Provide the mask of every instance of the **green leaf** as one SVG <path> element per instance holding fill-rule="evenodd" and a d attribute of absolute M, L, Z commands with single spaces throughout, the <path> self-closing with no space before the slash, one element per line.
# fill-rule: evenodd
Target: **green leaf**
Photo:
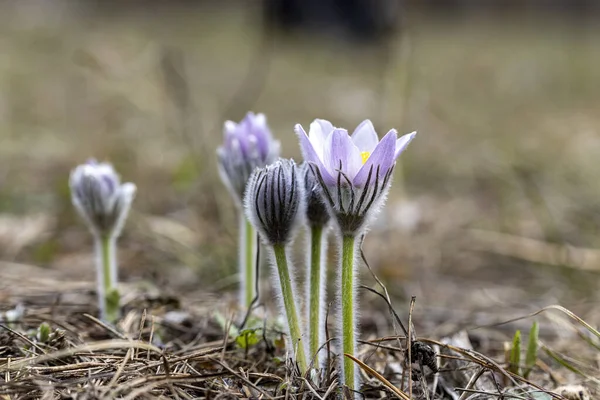
<path fill-rule="evenodd" d="M 236 342 L 239 347 L 243 349 L 247 349 L 252 346 L 256 345 L 261 339 L 260 331 L 263 330 L 255 329 L 243 329 L 240 333 L 236 338 Z"/>
<path fill-rule="evenodd" d="M 543 346 L 543 349 L 546 353 L 549 356 L 558 363 L 562 366 L 577 374 L 585 377 L 586 375 L 581 371 L 577 368 L 571 364 L 560 355 L 552 350 L 545 346 Z"/>
<path fill-rule="evenodd" d="M 42 343 L 47 343 L 49 340 L 51 330 L 50 325 L 45 322 L 42 322 L 38 328 L 37 333 L 37 340 Z"/>
<path fill-rule="evenodd" d="M 511 353 L 510 354 L 508 370 L 515 374 L 519 374 L 520 357 L 521 349 L 521 334 L 519 330 L 517 330 L 513 338 Z"/>
<path fill-rule="evenodd" d="M 526 353 L 525 365 L 526 367 L 523 373 L 523 378 L 527 379 L 532 370 L 536 363 L 537 359 L 537 353 L 539 345 L 538 341 L 539 337 L 539 327 L 537 321 L 534 321 L 531 328 L 529 333 L 528 344 L 527 348 Z"/>

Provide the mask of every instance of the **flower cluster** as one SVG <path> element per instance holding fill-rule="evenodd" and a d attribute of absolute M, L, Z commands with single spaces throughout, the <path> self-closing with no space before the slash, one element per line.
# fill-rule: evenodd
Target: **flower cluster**
<path fill-rule="evenodd" d="M 319 352 L 324 343 L 324 319 L 327 233 L 329 225 L 336 228 L 340 256 L 337 275 L 340 279 L 335 300 L 340 303 L 339 327 L 341 382 L 352 390 L 360 389 L 359 377 L 354 362 L 343 354 L 355 355 L 357 330 L 355 292 L 357 285 L 356 241 L 363 236 L 370 221 L 384 202 L 390 188 L 396 160 L 414 138 L 416 131 L 399 137 L 393 128 L 380 140 L 370 120 L 365 120 L 350 134 L 344 129 L 335 127 L 329 121 L 317 119 L 312 122 L 308 134 L 299 123 L 295 127 L 304 161 L 299 167 L 293 160 L 279 158 L 280 144 L 272 136 L 264 115 L 249 112 L 240 123 L 224 122 L 224 144 L 217 149 L 218 165 L 221 177 L 240 212 L 240 247 L 241 305 L 251 310 L 256 298 L 258 259 L 258 235 L 271 256 L 272 276 L 282 314 L 287 319 L 288 351 L 293 354 L 301 372 L 306 373 L 311 365 L 320 368 Z M 123 183 L 111 165 L 93 160 L 74 169 L 69 180 L 73 204 L 92 232 L 96 241 L 98 265 L 98 290 L 101 318 L 115 323 L 119 312 L 119 294 L 117 289 L 116 240 L 122 229 L 136 191 L 134 183 Z M 306 226 L 307 239 L 306 304 L 301 304 L 296 292 L 295 277 L 288 253 L 298 227 Z M 307 310 L 303 318 L 299 318 L 298 309 Z"/>
<path fill-rule="evenodd" d="M 344 129 L 334 127 L 329 121 L 317 119 L 311 124 L 308 134 L 299 123 L 295 129 L 305 161 L 299 171 L 292 160 L 280 160 L 263 168 L 257 168 L 247 182 L 244 202 L 246 215 L 274 256 L 272 263 L 278 273 L 273 286 L 280 289 L 283 313 L 287 316 L 291 348 L 302 371 L 306 368 L 301 330 L 308 339 L 310 355 L 319 367 L 318 353 L 323 341 L 324 321 L 323 316 L 326 236 L 325 232 L 330 220 L 337 229 L 341 256 L 339 264 L 340 292 L 335 295 L 340 303 L 339 332 L 341 336 L 340 365 L 343 372 L 343 383 L 353 390 L 359 387 L 359 377 L 353 361 L 342 354 L 355 355 L 357 321 L 355 315 L 358 306 L 355 302 L 356 274 L 356 239 L 364 233 L 369 221 L 383 204 L 389 190 L 396 160 L 414 138 L 415 132 L 399 137 L 393 128 L 380 140 L 370 120 L 364 120 L 351 135 Z M 285 249 L 292 240 L 295 228 L 303 218 L 307 222 L 310 247 L 307 265 L 307 294 L 308 300 L 306 317 L 308 329 L 300 330 L 298 322 L 294 279 Z"/>

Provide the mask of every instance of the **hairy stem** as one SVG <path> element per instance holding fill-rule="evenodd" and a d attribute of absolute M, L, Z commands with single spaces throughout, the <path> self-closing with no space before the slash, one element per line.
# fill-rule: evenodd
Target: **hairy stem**
<path fill-rule="evenodd" d="M 295 351 L 296 359 L 302 375 L 307 371 L 307 365 L 304 347 L 301 336 L 301 332 L 293 290 L 293 287 L 288 265 L 286 250 L 284 245 L 281 244 L 273 246 L 278 273 L 282 297 L 286 314 L 292 346 Z"/>
<path fill-rule="evenodd" d="M 119 316 L 119 295 L 117 287 L 116 243 L 116 238 L 109 234 L 105 234 L 96 238 L 97 266 L 98 291 L 101 319 L 110 322 L 116 322 Z"/>
<path fill-rule="evenodd" d="M 342 239 L 342 258 L 341 273 L 342 277 L 341 288 L 342 316 L 342 335 L 343 351 L 341 356 L 343 360 L 344 382 L 351 390 L 356 390 L 355 383 L 355 364 L 350 358 L 344 357 L 344 353 L 355 356 L 355 332 L 356 324 L 354 312 L 354 266 L 355 256 L 354 248 L 355 240 L 354 236 L 349 236 L 345 235 Z"/>
<path fill-rule="evenodd" d="M 310 356 L 313 357 L 315 366 L 319 366 L 319 361 L 318 352 L 321 345 L 322 333 L 324 329 L 321 315 L 323 307 L 324 290 L 321 276 L 325 269 L 322 254 L 325 250 L 323 240 L 323 234 L 324 228 L 321 226 L 312 226 L 310 229 L 310 250 L 309 273 L 310 279 L 308 285 L 309 308 L 308 312 L 309 328 L 309 346 Z"/>
<path fill-rule="evenodd" d="M 257 241 L 256 232 L 251 223 L 247 220 L 242 212 L 240 215 L 240 271 L 241 280 L 240 291 L 240 305 L 246 308 L 250 306 L 255 296 L 256 274 L 256 259 Z"/>

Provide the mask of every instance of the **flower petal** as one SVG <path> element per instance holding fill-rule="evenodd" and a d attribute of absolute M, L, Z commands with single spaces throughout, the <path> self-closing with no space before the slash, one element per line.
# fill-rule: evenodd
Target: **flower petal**
<path fill-rule="evenodd" d="M 267 123 L 266 116 L 262 113 L 260 113 L 255 116 L 253 121 L 252 126 L 251 134 L 256 138 L 256 142 L 257 148 L 262 159 L 264 160 L 267 158 L 269 150 L 269 146 L 273 141 L 271 133 Z"/>
<path fill-rule="evenodd" d="M 358 148 L 362 152 L 373 152 L 379 141 L 377 134 L 371 121 L 367 119 L 360 124 L 359 124 L 352 135 L 352 139 L 354 143 Z"/>
<path fill-rule="evenodd" d="M 395 146 L 397 135 L 396 130 L 392 129 L 383 137 L 371 154 L 356 176 L 353 182 L 355 186 L 360 187 L 365 185 L 371 166 L 375 172 L 377 167 L 380 166 L 379 174 L 380 178 L 384 176 L 392 166 L 394 162 Z M 374 176 L 370 181 L 374 184 Z"/>
<path fill-rule="evenodd" d="M 323 159 L 323 150 L 325 146 L 325 142 L 330 132 L 334 129 L 332 124 L 328 121 L 321 119 L 316 119 L 310 124 L 308 136 L 315 150 L 321 159 Z"/>
<path fill-rule="evenodd" d="M 331 131 L 333 131 L 334 127 L 330 121 L 323 119 L 315 119 L 312 123 L 317 123 L 321 128 L 321 129 L 323 136 L 323 140 L 328 136 Z"/>
<path fill-rule="evenodd" d="M 314 147 L 313 142 L 309 138 L 306 132 L 300 124 L 296 124 L 294 129 L 296 134 L 299 138 L 301 150 L 303 156 L 305 161 L 316 164 L 319 169 L 321 173 L 322 177 L 326 184 L 334 184 L 335 181 L 331 175 L 327 170 L 322 160 Z M 321 155 L 323 153 L 323 149 L 321 147 L 320 151 Z"/>
<path fill-rule="evenodd" d="M 326 141 L 324 152 L 324 164 L 332 176 L 337 179 L 340 169 L 351 182 L 353 181 L 362 164 L 362 158 L 359 150 L 353 142 L 346 130 L 336 128 L 331 132 Z M 341 182 L 347 181 L 342 177 Z"/>
<path fill-rule="evenodd" d="M 418 132 L 414 131 L 412 133 L 406 134 L 401 137 L 397 139 L 395 149 L 394 159 L 396 159 L 408 146 L 412 140 L 413 140 L 417 133 Z"/>

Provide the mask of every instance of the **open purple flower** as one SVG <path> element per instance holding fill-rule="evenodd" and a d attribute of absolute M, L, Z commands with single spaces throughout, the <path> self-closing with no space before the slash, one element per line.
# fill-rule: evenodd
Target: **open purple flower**
<path fill-rule="evenodd" d="M 389 189 L 391 174 L 397 158 L 408 145 L 415 136 L 416 131 L 398 138 L 396 130 L 391 129 L 380 141 L 370 120 L 363 121 L 350 136 L 345 129 L 335 128 L 329 121 L 316 119 L 310 126 L 308 135 L 299 123 L 295 126 L 304 158 L 311 166 L 323 189 L 323 196 L 331 211 L 336 218 L 343 234 L 352 234 L 358 232 L 365 224 L 370 210 L 377 209 Z"/>
<path fill-rule="evenodd" d="M 272 163 L 279 157 L 280 143 L 273 139 L 264 114 L 255 114 L 250 111 L 238 125 L 232 121 L 226 121 L 224 125 L 224 141 L 222 146 L 217 149 L 220 173 L 223 181 L 230 191 L 237 204 L 241 207 L 243 200 L 247 181 L 256 167 L 263 167 Z"/>

